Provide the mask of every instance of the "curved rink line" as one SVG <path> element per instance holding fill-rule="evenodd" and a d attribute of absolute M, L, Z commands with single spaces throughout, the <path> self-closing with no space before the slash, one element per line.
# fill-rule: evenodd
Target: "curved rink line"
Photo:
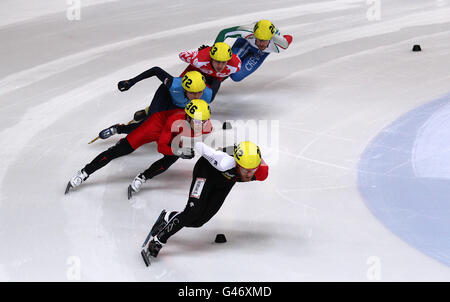
<path fill-rule="evenodd" d="M 450 94 L 442 97 L 419 107 L 405 114 L 381 131 L 368 145 L 362 155 L 359 163 L 358 176 L 358 186 L 361 194 L 367 206 L 378 219 L 395 234 L 410 245 L 427 255 L 445 264 L 450 266 Z"/>

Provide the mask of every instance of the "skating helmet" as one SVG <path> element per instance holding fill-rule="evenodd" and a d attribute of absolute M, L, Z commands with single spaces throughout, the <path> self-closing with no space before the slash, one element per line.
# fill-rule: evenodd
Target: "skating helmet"
<path fill-rule="evenodd" d="M 234 157 L 238 165 L 246 169 L 255 169 L 260 165 L 261 161 L 261 154 L 260 150 L 258 146 L 252 142 L 248 141 L 244 141 L 237 145 L 234 149 Z"/>
<path fill-rule="evenodd" d="M 216 61 L 225 62 L 229 61 L 232 57 L 232 53 L 231 49 L 229 45 L 223 42 L 217 42 L 211 47 L 210 52 L 210 57 Z"/>
<path fill-rule="evenodd" d="M 206 86 L 206 82 L 205 78 L 200 72 L 196 71 L 190 71 L 186 73 L 182 79 L 182 86 L 186 91 L 191 92 L 200 92 L 204 90 Z"/>
<path fill-rule="evenodd" d="M 209 119 L 211 114 L 210 108 L 209 104 L 205 101 L 201 99 L 193 99 L 186 105 L 185 110 L 186 114 L 192 118 L 192 119 L 197 120 L 205 121 Z"/>
<path fill-rule="evenodd" d="M 255 24 L 254 29 L 254 35 L 256 39 L 261 40 L 271 40 L 274 35 L 276 31 L 276 29 L 273 23 L 268 20 L 260 20 Z"/>

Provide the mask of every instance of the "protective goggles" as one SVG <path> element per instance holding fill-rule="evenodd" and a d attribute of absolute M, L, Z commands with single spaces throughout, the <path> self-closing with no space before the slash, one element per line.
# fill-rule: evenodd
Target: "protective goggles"
<path fill-rule="evenodd" d="M 254 174 L 257 170 L 259 167 L 259 166 L 255 168 L 251 169 L 247 169 L 242 167 L 243 166 L 238 165 L 239 168 L 243 174 Z"/>
<path fill-rule="evenodd" d="M 193 119 L 192 118 L 194 125 L 201 125 L 205 124 L 208 120 L 197 120 Z"/>

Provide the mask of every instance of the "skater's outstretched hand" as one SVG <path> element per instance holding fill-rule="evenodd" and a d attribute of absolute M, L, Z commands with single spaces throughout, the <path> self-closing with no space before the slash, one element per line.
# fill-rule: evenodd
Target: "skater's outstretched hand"
<path fill-rule="evenodd" d="M 133 85 L 133 83 L 129 80 L 124 80 L 119 82 L 118 83 L 118 89 L 121 91 L 126 91 L 132 87 Z"/>

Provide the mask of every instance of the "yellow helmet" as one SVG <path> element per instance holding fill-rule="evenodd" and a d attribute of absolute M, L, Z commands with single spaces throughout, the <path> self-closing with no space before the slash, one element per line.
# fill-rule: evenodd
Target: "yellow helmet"
<path fill-rule="evenodd" d="M 232 51 L 229 45 L 223 42 L 217 42 L 211 47 L 210 52 L 210 57 L 213 59 L 217 61 L 224 62 L 229 61 L 232 57 Z"/>
<path fill-rule="evenodd" d="M 190 71 L 186 73 L 182 79 L 182 86 L 186 91 L 191 92 L 200 92 L 204 90 L 206 86 L 206 82 L 205 78 L 200 72 L 196 71 Z"/>
<path fill-rule="evenodd" d="M 255 169 L 260 165 L 261 161 L 261 154 L 260 150 L 258 146 L 252 142 L 248 141 L 244 141 L 235 147 L 234 152 L 234 157 L 238 165 L 246 169 Z"/>
<path fill-rule="evenodd" d="M 274 35 L 276 31 L 276 29 L 273 23 L 268 20 L 260 20 L 255 24 L 254 29 L 254 35 L 256 39 L 261 40 L 271 40 Z"/>
<path fill-rule="evenodd" d="M 205 121 L 209 119 L 211 114 L 210 108 L 209 104 L 205 101 L 201 99 L 193 99 L 186 105 L 185 110 L 186 114 L 195 120 L 200 120 Z"/>

